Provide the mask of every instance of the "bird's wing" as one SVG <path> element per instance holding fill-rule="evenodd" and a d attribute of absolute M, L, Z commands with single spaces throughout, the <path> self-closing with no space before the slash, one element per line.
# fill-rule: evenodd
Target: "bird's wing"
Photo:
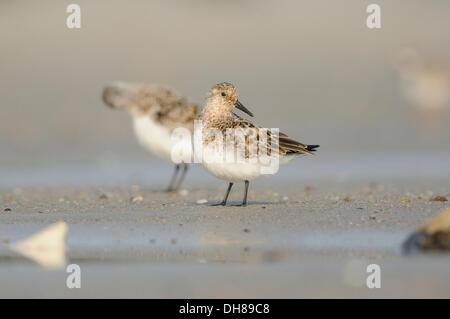
<path fill-rule="evenodd" d="M 188 128 L 189 130 L 193 131 L 194 121 L 198 117 L 199 111 L 199 106 L 185 98 L 178 95 L 173 90 L 161 88 L 158 90 L 153 90 L 153 93 L 148 102 L 154 103 L 157 106 L 152 114 L 155 120 L 168 128 L 173 129 L 180 127 Z"/>
<path fill-rule="evenodd" d="M 280 154 L 298 153 L 302 153 L 313 154 L 319 146 L 320 145 L 307 145 L 294 140 L 285 134 L 280 132 L 279 137 L 279 142 Z"/>
<path fill-rule="evenodd" d="M 261 130 L 261 128 L 247 120 L 244 119 L 233 113 L 234 117 L 234 123 L 233 127 L 235 128 L 239 127 L 245 130 L 247 135 L 251 137 L 255 133 L 251 133 L 251 131 L 255 131 L 257 135 L 255 136 L 258 142 L 259 148 L 266 148 L 266 154 L 270 154 L 271 150 L 277 147 L 276 134 L 269 129 Z M 297 153 L 302 153 L 313 154 L 320 145 L 307 145 L 299 142 L 292 139 L 287 135 L 279 131 L 278 136 L 278 151 L 280 155 L 292 154 Z M 261 135 L 266 133 L 266 136 Z M 272 134 L 273 136 L 275 140 L 272 139 Z"/>

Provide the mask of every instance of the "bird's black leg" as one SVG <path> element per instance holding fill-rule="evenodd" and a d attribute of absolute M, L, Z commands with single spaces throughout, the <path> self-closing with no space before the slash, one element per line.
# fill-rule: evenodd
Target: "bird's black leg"
<path fill-rule="evenodd" d="M 187 171 L 188 169 L 188 165 L 185 163 L 183 163 L 183 170 L 181 175 L 174 189 L 172 190 L 177 190 L 180 186 L 184 179 Z"/>
<path fill-rule="evenodd" d="M 245 189 L 244 198 L 241 206 L 246 206 L 247 204 L 247 198 L 249 185 L 249 181 L 247 179 L 245 182 Z"/>
<path fill-rule="evenodd" d="M 173 191 L 173 185 L 176 179 L 176 177 L 180 168 L 180 164 L 178 164 L 175 166 L 175 170 L 170 182 L 169 186 L 167 190 L 167 192 L 169 192 Z"/>
<path fill-rule="evenodd" d="M 233 184 L 234 183 L 230 182 L 225 196 L 222 202 L 217 204 L 213 204 L 212 206 L 221 206 L 219 205 L 225 206 L 230 192 L 233 185 Z"/>

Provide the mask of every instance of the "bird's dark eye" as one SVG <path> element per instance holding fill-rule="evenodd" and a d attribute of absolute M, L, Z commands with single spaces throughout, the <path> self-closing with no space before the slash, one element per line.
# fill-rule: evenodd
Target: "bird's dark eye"
<path fill-rule="evenodd" d="M 224 92 L 223 92 L 220 94 L 224 97 L 228 95 Z"/>

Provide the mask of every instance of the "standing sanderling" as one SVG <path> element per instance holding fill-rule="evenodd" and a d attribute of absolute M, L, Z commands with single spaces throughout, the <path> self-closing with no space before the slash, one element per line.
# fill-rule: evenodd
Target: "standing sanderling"
<path fill-rule="evenodd" d="M 140 84 L 119 82 L 108 85 L 103 91 L 103 99 L 106 104 L 115 109 L 126 109 L 131 113 L 133 120 L 135 133 L 141 145 L 159 157 L 172 162 L 171 151 L 176 142 L 171 138 L 173 130 L 180 128 L 188 129 L 192 134 L 194 122 L 198 115 L 198 109 L 197 105 L 178 95 L 173 90 L 156 85 L 150 84 Z M 180 186 L 184 178 L 188 168 L 187 163 L 176 164 L 174 173 L 167 191 L 174 191 Z M 183 173 L 175 185 L 176 178 L 180 169 L 183 164 Z M 191 144 L 187 147 L 191 148 Z"/>
<path fill-rule="evenodd" d="M 195 125 L 194 136 L 194 146 L 196 158 L 202 157 L 201 161 L 206 170 L 215 176 L 228 182 L 229 184 L 226 194 L 222 202 L 216 205 L 226 205 L 227 199 L 234 182 L 245 182 L 245 192 L 242 206 L 246 206 L 249 181 L 266 174 L 273 174 L 278 170 L 278 166 L 268 173 L 263 170 L 271 164 L 260 160 L 267 156 L 277 159 L 277 164 L 284 164 L 299 156 L 313 153 L 320 145 L 305 145 L 290 138 L 276 129 L 263 129 L 233 113 L 235 107 L 253 117 L 253 115 L 238 99 L 236 88 L 230 83 L 223 82 L 216 85 L 209 91 L 205 106 L 199 117 L 199 125 Z"/>

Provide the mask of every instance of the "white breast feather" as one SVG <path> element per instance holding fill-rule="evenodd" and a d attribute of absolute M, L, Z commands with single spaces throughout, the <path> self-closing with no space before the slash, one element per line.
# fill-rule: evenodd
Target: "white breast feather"
<path fill-rule="evenodd" d="M 153 120 L 148 116 L 135 116 L 134 119 L 134 127 L 135 133 L 141 145 L 159 157 L 166 160 L 171 161 L 171 152 L 172 148 L 175 144 L 175 142 L 171 140 L 171 131 L 167 128 L 161 125 Z"/>

